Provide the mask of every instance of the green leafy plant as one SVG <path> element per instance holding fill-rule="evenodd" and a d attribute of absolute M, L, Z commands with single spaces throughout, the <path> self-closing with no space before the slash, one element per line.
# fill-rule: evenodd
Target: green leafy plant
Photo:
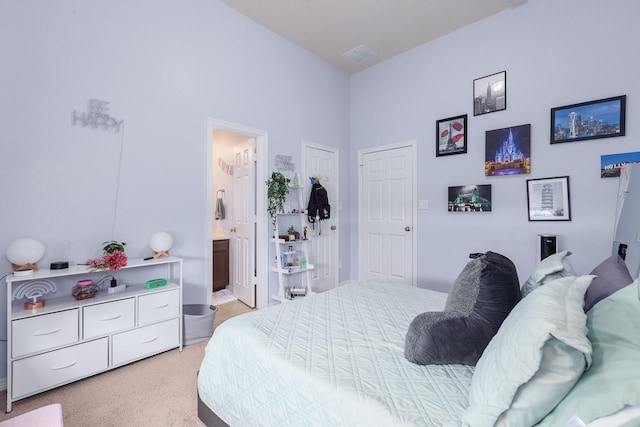
<path fill-rule="evenodd" d="M 279 172 L 272 172 L 271 177 L 266 181 L 268 202 L 267 210 L 271 217 L 274 230 L 276 225 L 276 214 L 282 210 L 282 207 L 289 191 L 286 178 Z"/>
<path fill-rule="evenodd" d="M 287 229 L 289 235 L 295 235 L 296 231 L 295 227 L 292 224 L 290 227 L 289 225 L 288 231 Z"/>
<path fill-rule="evenodd" d="M 107 241 L 103 242 L 103 249 L 105 253 L 111 254 L 116 250 L 124 253 L 125 251 L 124 246 L 127 244 L 124 242 L 110 241 Z"/>

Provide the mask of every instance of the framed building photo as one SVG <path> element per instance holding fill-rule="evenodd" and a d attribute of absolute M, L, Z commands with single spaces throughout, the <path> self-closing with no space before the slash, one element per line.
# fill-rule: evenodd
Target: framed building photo
<path fill-rule="evenodd" d="M 551 144 L 621 136 L 625 136 L 625 123 L 626 95 L 564 106 L 551 109 Z"/>
<path fill-rule="evenodd" d="M 621 170 L 624 165 L 628 163 L 636 163 L 640 162 L 640 152 L 631 152 L 629 153 L 621 153 L 617 154 L 601 155 L 601 178 L 618 177 L 621 175 Z"/>
<path fill-rule="evenodd" d="M 531 143 L 531 124 L 526 124 L 505 128 L 486 131 L 485 142 L 485 176 L 496 176 L 522 174 L 529 174 L 531 171 L 530 147 Z"/>
<path fill-rule="evenodd" d="M 528 216 L 529 221 L 571 221 L 571 216 L 570 207 L 569 178 L 567 175 L 562 177 L 558 177 L 538 179 L 527 179 L 527 186 Z"/>
<path fill-rule="evenodd" d="M 436 157 L 448 155 L 467 153 L 467 142 L 466 138 L 467 130 L 467 114 L 436 121 Z"/>
<path fill-rule="evenodd" d="M 500 111 L 506 109 L 506 71 L 502 71 L 491 75 L 476 79 L 473 82 L 474 112 L 474 116 Z"/>
<path fill-rule="evenodd" d="M 490 212 L 492 209 L 491 184 L 487 185 L 469 185 L 448 187 L 448 212 Z"/>

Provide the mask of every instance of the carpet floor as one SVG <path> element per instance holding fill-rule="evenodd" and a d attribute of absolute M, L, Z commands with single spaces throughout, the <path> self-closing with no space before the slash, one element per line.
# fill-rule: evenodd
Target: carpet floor
<path fill-rule="evenodd" d="M 54 403 L 61 403 L 65 427 L 110 426 L 200 426 L 204 424 L 197 418 L 197 374 L 208 340 L 204 341 L 184 347 L 182 352 L 176 349 L 42 393 L 14 402 L 11 414 L 6 414 L 4 410 L 0 411 L 0 421 L 15 417 L 23 413 Z M 214 328 L 226 319 L 251 310 L 239 301 L 235 301 L 218 306 Z M 6 391 L 1 391 L 0 402 L 6 402 Z"/>

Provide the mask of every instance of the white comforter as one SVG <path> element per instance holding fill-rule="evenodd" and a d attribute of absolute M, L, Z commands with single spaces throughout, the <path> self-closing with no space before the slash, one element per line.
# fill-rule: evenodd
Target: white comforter
<path fill-rule="evenodd" d="M 366 281 L 349 283 L 331 291 L 232 318 L 219 326 L 208 344 L 198 377 L 198 388 L 201 399 L 222 419 L 232 426 L 458 426 L 461 415 L 468 404 L 468 394 L 473 368 L 461 365 L 421 366 L 408 362 L 403 355 L 405 335 L 410 321 L 421 312 L 443 310 L 447 294 L 403 285 Z"/>

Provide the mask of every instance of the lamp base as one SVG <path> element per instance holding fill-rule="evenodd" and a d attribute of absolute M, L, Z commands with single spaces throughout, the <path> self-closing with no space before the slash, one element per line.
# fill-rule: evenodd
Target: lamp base
<path fill-rule="evenodd" d="M 35 301 L 28 301 L 24 303 L 24 310 L 27 310 L 34 311 L 45 306 L 45 300 L 39 300 Z"/>
<path fill-rule="evenodd" d="M 28 263 L 23 265 L 19 265 L 11 263 L 13 271 L 19 271 L 28 270 L 39 271 L 39 269 L 37 263 Z"/>
<path fill-rule="evenodd" d="M 153 253 L 153 257 L 154 259 L 159 258 L 164 256 L 169 257 L 170 255 L 168 250 L 166 251 L 152 251 Z"/>

